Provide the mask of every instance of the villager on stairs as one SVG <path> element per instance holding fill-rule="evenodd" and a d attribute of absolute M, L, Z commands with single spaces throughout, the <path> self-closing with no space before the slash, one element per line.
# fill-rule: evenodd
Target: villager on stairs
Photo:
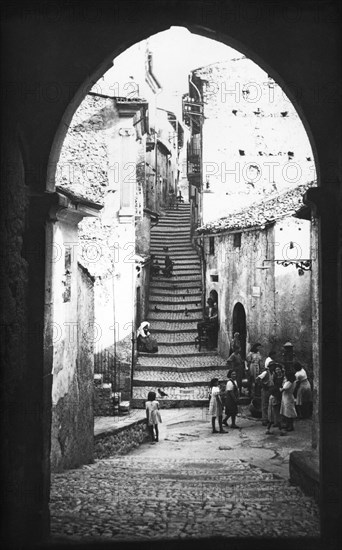
<path fill-rule="evenodd" d="M 190 204 L 180 203 L 177 210 L 169 210 L 151 230 L 151 252 L 158 263 L 163 262 L 167 255 L 173 263 L 172 278 L 167 277 L 162 271 L 158 277 L 152 276 L 150 283 L 149 308 L 147 319 L 153 326 L 153 335 L 158 341 L 158 354 L 145 353 L 139 354 L 133 377 L 133 392 L 132 407 L 143 407 L 149 390 L 162 395 L 158 390 L 164 393 L 163 400 L 163 408 L 168 407 L 191 406 L 197 405 L 207 408 L 208 404 L 207 388 L 213 376 L 225 381 L 227 372 L 224 359 L 218 356 L 217 352 L 202 346 L 200 351 L 193 346 L 197 335 L 197 324 L 202 320 L 202 288 L 201 261 L 191 242 L 190 231 Z"/>

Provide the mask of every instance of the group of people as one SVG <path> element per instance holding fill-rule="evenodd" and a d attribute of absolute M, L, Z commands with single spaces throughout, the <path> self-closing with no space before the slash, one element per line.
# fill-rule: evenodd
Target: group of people
<path fill-rule="evenodd" d="M 294 429 L 293 422 L 295 418 L 308 418 L 312 411 L 312 390 L 305 368 L 298 362 L 284 366 L 274 360 L 275 352 L 271 351 L 265 362 L 264 368 L 261 368 L 261 358 L 259 350 L 260 344 L 256 344 L 252 348 L 245 365 L 241 357 L 237 346 L 226 363 L 231 367 L 226 375 L 228 379 L 226 385 L 220 384 L 217 378 L 212 379 L 210 386 L 210 394 L 209 413 L 211 417 L 213 433 L 219 433 L 216 429 L 216 418 L 218 422 L 219 432 L 224 433 L 223 425 L 228 426 L 228 419 L 231 418 L 231 427 L 236 428 L 236 418 L 238 411 L 238 401 L 241 391 L 243 373 L 241 363 L 248 372 L 249 379 L 255 395 L 256 388 L 260 388 L 261 398 L 262 424 L 267 427 L 266 434 L 271 434 L 271 427 L 278 427 L 282 436 Z"/>
<path fill-rule="evenodd" d="M 312 412 L 312 392 L 311 385 L 304 367 L 298 362 L 284 366 L 273 360 L 275 353 L 270 353 L 265 363 L 265 369 L 257 376 L 257 383 L 261 383 L 261 399 L 262 421 L 263 425 L 267 426 L 267 432 L 269 435 L 272 426 L 280 428 L 282 434 L 286 431 L 293 431 L 293 420 L 296 418 L 309 418 Z"/>
<path fill-rule="evenodd" d="M 228 421 L 231 417 L 231 428 L 235 429 L 239 427 L 236 424 L 236 417 L 238 413 L 238 407 L 239 391 L 236 379 L 236 372 L 233 370 L 229 370 L 227 376 L 228 378 L 226 386 L 219 382 L 218 377 L 211 380 L 211 386 L 209 406 L 209 414 L 211 415 L 212 427 L 212 433 L 225 433 L 223 425 L 228 426 Z M 216 429 L 216 418 L 218 421 L 219 430 Z M 223 414 L 225 411 L 225 416 L 223 419 Z"/>
<path fill-rule="evenodd" d="M 169 209 L 174 209 L 175 206 L 178 211 L 178 205 L 184 203 L 184 199 L 182 194 L 180 190 L 179 191 L 177 196 L 173 191 L 169 192 L 169 196 L 168 205 Z"/>
<path fill-rule="evenodd" d="M 271 352 L 268 358 L 267 365 L 261 373 L 256 376 L 256 384 L 263 384 L 261 390 L 263 396 L 263 402 L 267 404 L 267 416 L 263 418 L 263 425 L 267 425 L 266 434 L 272 434 L 271 427 L 278 427 L 282 436 L 294 430 L 293 422 L 296 417 L 300 418 L 310 414 L 310 405 L 312 401 L 311 386 L 304 368 L 299 362 L 294 362 L 292 366 L 285 367 L 271 359 Z M 213 378 L 210 383 L 209 406 L 209 413 L 211 417 L 212 433 L 227 433 L 223 426 L 227 426 L 230 419 L 230 428 L 237 429 L 236 418 L 238 414 L 238 402 L 240 394 L 237 373 L 234 369 L 230 369 L 227 374 L 227 380 L 226 385 L 217 378 Z M 159 441 L 159 424 L 162 420 L 155 392 L 150 391 L 146 403 L 146 413 L 148 426 L 152 443 Z"/>

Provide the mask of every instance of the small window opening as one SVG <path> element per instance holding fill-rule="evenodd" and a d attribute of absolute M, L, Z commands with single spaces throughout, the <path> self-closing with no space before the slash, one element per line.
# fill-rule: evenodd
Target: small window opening
<path fill-rule="evenodd" d="M 240 247 L 241 247 L 241 233 L 235 233 L 234 236 L 234 246 L 235 248 Z"/>
<path fill-rule="evenodd" d="M 214 237 L 210 237 L 209 240 L 209 253 L 210 255 L 214 255 L 215 253 L 215 239 Z"/>

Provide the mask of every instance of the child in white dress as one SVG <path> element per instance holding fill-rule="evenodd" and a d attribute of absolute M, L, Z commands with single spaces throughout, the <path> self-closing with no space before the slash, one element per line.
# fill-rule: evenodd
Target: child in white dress
<path fill-rule="evenodd" d="M 162 421 L 159 409 L 159 403 L 156 399 L 156 393 L 150 390 L 146 403 L 146 414 L 148 427 L 150 432 L 151 438 L 152 443 L 159 441 L 159 433 L 158 424 L 162 422 Z"/>

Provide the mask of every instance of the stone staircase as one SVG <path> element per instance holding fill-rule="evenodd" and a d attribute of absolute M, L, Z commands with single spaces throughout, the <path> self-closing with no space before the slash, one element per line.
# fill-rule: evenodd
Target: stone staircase
<path fill-rule="evenodd" d="M 200 260 L 191 243 L 190 232 L 190 204 L 182 204 L 175 210 L 170 210 L 151 231 L 151 254 L 155 255 L 161 265 L 164 265 L 165 247 L 169 247 L 169 254 L 175 265 L 172 278 L 158 277 L 152 279 L 150 287 L 149 310 L 148 320 L 151 324 L 151 330 L 158 341 L 160 351 L 156 354 L 139 354 L 133 380 L 133 407 L 143 407 L 149 391 L 155 391 L 164 408 L 186 406 L 205 405 L 208 399 L 208 385 L 213 376 L 224 380 L 227 371 L 224 360 L 214 352 L 207 352 L 202 348 L 201 353 L 195 347 L 195 338 L 197 334 L 197 322 L 202 319 L 202 298 L 201 265 Z M 168 394 L 162 398 L 158 390 Z"/>

